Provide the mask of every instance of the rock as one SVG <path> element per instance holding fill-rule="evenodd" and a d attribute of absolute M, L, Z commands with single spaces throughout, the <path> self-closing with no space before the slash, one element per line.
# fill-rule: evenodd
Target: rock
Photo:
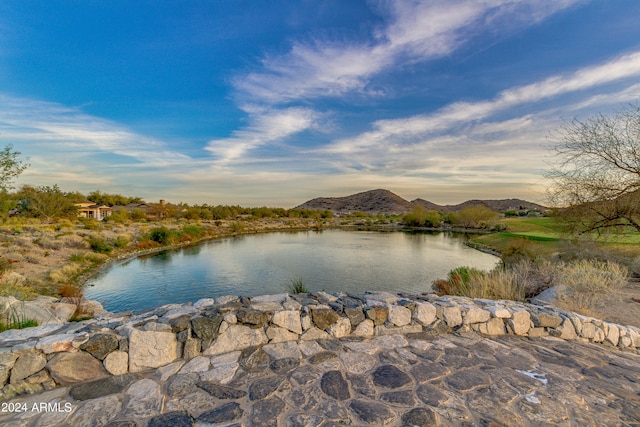
<path fill-rule="evenodd" d="M 90 337 L 87 342 L 81 345 L 80 349 L 88 352 L 99 360 L 103 360 L 111 352 L 117 350 L 119 344 L 118 339 L 115 335 L 98 333 Z"/>
<path fill-rule="evenodd" d="M 276 397 L 273 397 L 268 399 L 259 401 L 253 404 L 251 415 L 248 425 L 255 427 L 270 427 L 278 425 L 278 417 L 285 407 L 285 403 L 280 399 Z"/>
<path fill-rule="evenodd" d="M 573 325 L 570 319 L 566 318 L 560 326 L 554 330 L 559 334 L 558 336 L 563 339 L 569 340 L 573 340 L 577 338 L 577 335 Z"/>
<path fill-rule="evenodd" d="M 489 311 L 485 310 L 479 308 L 474 306 L 470 306 L 464 314 L 463 319 L 463 324 L 467 325 L 471 324 L 487 322 L 491 317 L 491 313 Z"/>
<path fill-rule="evenodd" d="M 220 399 L 238 399 L 243 397 L 247 395 L 247 392 L 230 387 L 218 384 L 214 382 L 206 381 L 201 381 L 197 383 L 197 386 L 206 391 L 215 398 Z"/>
<path fill-rule="evenodd" d="M 362 337 L 373 336 L 374 332 L 374 322 L 370 319 L 366 319 L 361 322 L 356 328 L 353 333 L 353 335 Z"/>
<path fill-rule="evenodd" d="M 213 298 L 203 298 L 196 301 L 193 305 L 193 307 L 198 310 L 202 310 L 203 309 L 214 304 L 215 302 Z"/>
<path fill-rule="evenodd" d="M 63 425 L 72 426 L 100 426 L 105 425 L 121 412 L 122 404 L 119 399 L 119 396 L 113 395 L 91 400 L 85 402 L 73 412 Z M 111 426 L 115 424 L 107 424 Z"/>
<path fill-rule="evenodd" d="M 608 333 L 606 335 L 606 342 L 610 342 L 609 343 L 614 346 L 617 346 L 619 341 L 620 335 L 620 331 L 618 327 L 616 325 L 610 324 Z"/>
<path fill-rule="evenodd" d="M 371 319 L 374 323 L 375 326 L 382 325 L 387 321 L 389 312 L 389 308 L 385 306 L 373 306 L 366 310 L 367 318 Z"/>
<path fill-rule="evenodd" d="M 249 399 L 253 401 L 254 400 L 261 400 L 266 398 L 274 392 L 282 383 L 284 379 L 280 376 L 276 376 L 274 377 L 261 378 L 255 381 L 249 386 Z"/>
<path fill-rule="evenodd" d="M 283 307 L 282 304 L 287 298 L 289 294 L 283 293 L 284 294 L 265 295 L 253 297 L 251 299 L 251 307 L 254 309 L 264 311 L 275 311 L 282 310 Z"/>
<path fill-rule="evenodd" d="M 33 338 L 37 338 L 52 334 L 62 329 L 64 325 L 56 324 L 48 324 L 40 326 L 21 329 L 12 329 L 0 333 L 0 342 L 21 341 L 27 340 Z"/>
<path fill-rule="evenodd" d="M 10 383 L 14 384 L 32 375 L 41 370 L 46 366 L 47 362 L 46 356 L 39 352 L 30 352 L 21 355 L 15 362 L 11 370 Z"/>
<path fill-rule="evenodd" d="M 128 371 L 129 354 L 127 352 L 119 351 L 115 351 L 108 354 L 104 359 L 103 364 L 106 370 L 112 375 L 121 375 L 127 373 Z"/>
<path fill-rule="evenodd" d="M 269 320 L 269 315 L 265 312 L 253 309 L 242 309 L 237 312 L 236 316 L 238 321 L 242 323 L 247 324 L 255 325 L 261 327 L 265 325 Z"/>
<path fill-rule="evenodd" d="M 337 322 L 340 317 L 333 309 L 327 308 L 321 308 L 312 310 L 312 319 L 314 323 L 318 328 L 322 330 L 326 330 L 330 326 L 336 322 Z"/>
<path fill-rule="evenodd" d="M 430 408 L 416 408 L 409 411 L 402 416 L 402 427 L 426 427 L 433 426 L 437 425 L 437 418 L 435 412 Z"/>
<path fill-rule="evenodd" d="M 400 327 L 407 325 L 411 323 L 412 312 L 408 308 L 400 306 L 392 305 L 389 309 L 388 320 L 393 324 Z"/>
<path fill-rule="evenodd" d="M 380 302 L 388 304 L 392 304 L 396 303 L 400 299 L 398 295 L 387 292 L 377 291 L 366 291 L 364 295 L 365 300 L 367 301 L 367 305 L 376 305 L 374 304 L 370 304 L 369 301 Z"/>
<path fill-rule="evenodd" d="M 77 400 L 83 401 L 103 397 L 111 394 L 120 393 L 137 378 L 132 374 L 127 375 L 111 376 L 75 385 L 71 387 L 69 392 L 70 396 Z"/>
<path fill-rule="evenodd" d="M 326 339 L 330 339 L 331 337 L 328 333 L 315 327 L 312 327 L 304 332 L 299 339 L 304 340 L 313 340 Z"/>
<path fill-rule="evenodd" d="M 181 374 L 201 372 L 205 372 L 209 370 L 210 364 L 210 359 L 207 357 L 199 356 L 192 359 L 188 362 L 180 369 L 179 373 Z"/>
<path fill-rule="evenodd" d="M 268 339 L 266 335 L 262 329 L 252 329 L 246 326 L 237 324 L 239 325 L 230 325 L 228 329 L 218 336 L 214 342 L 203 354 L 209 356 L 217 355 L 260 345 L 267 343 Z"/>
<path fill-rule="evenodd" d="M 243 415 L 244 411 L 237 402 L 232 402 L 225 404 L 211 410 L 203 413 L 198 416 L 196 420 L 199 423 L 204 423 L 208 425 L 225 425 L 239 418 Z"/>
<path fill-rule="evenodd" d="M 160 381 L 165 382 L 169 378 L 177 373 L 185 363 L 182 359 L 172 363 L 161 367 L 157 369 L 157 373 L 160 374 Z"/>
<path fill-rule="evenodd" d="M 191 321 L 193 333 L 202 340 L 203 350 L 207 348 L 211 343 L 218 333 L 219 329 L 223 319 L 222 316 L 214 316 L 216 317 L 209 318 L 201 317 L 192 319 Z"/>
<path fill-rule="evenodd" d="M 279 311 L 274 313 L 272 322 L 276 325 L 286 329 L 298 335 L 302 334 L 302 327 L 300 317 L 300 311 L 288 310 L 286 311 Z"/>
<path fill-rule="evenodd" d="M 382 365 L 374 371 L 372 375 L 374 383 L 379 386 L 387 388 L 396 388 L 401 387 L 411 382 L 411 378 L 405 373 L 393 365 Z"/>
<path fill-rule="evenodd" d="M 6 383 L 9 378 L 9 374 L 11 369 L 14 365 L 16 358 L 17 360 L 17 355 L 11 351 L 6 353 L 0 353 L 0 388 Z"/>
<path fill-rule="evenodd" d="M 448 327 L 454 327 L 458 326 L 462 324 L 462 316 L 461 312 L 460 307 L 456 306 L 441 306 L 442 314 L 442 319 Z"/>
<path fill-rule="evenodd" d="M 230 383 L 239 367 L 239 359 L 241 355 L 240 351 L 231 352 L 210 358 L 211 364 L 211 369 L 200 374 L 200 379 L 203 381 L 214 381 L 223 384 Z"/>
<path fill-rule="evenodd" d="M 535 327 L 539 327 L 558 328 L 562 323 L 562 317 L 554 313 L 540 312 L 539 313 L 535 313 L 531 315 L 531 319 Z"/>
<path fill-rule="evenodd" d="M 507 319 L 512 317 L 512 313 L 506 308 L 501 305 L 495 304 L 487 307 L 486 306 L 487 311 L 489 311 L 492 317 L 503 319 Z M 491 303 L 493 304 L 493 300 Z"/>
<path fill-rule="evenodd" d="M 343 310 L 345 314 L 349 320 L 352 326 L 358 326 L 361 322 L 365 320 L 365 316 L 363 311 L 360 306 L 345 306 Z"/>
<path fill-rule="evenodd" d="M 530 316 L 529 312 L 524 310 L 519 310 L 512 313 L 512 318 L 507 320 L 508 324 L 516 335 L 522 336 L 526 335 L 531 325 Z"/>
<path fill-rule="evenodd" d="M 174 411 L 166 413 L 151 418 L 148 423 L 146 427 L 191 427 L 194 425 L 192 417 L 189 415 L 187 411 Z"/>
<path fill-rule="evenodd" d="M 199 355 L 201 352 L 201 340 L 196 338 L 189 338 L 184 342 L 183 353 L 183 359 L 188 360 Z"/>
<path fill-rule="evenodd" d="M 68 322 L 72 317 L 78 308 L 77 305 L 70 303 L 66 303 L 58 302 L 60 303 L 51 304 L 57 318 L 63 323 Z"/>
<path fill-rule="evenodd" d="M 69 351 L 73 350 L 73 342 L 77 336 L 77 334 L 59 334 L 55 335 L 51 335 L 39 339 L 36 345 L 36 349 L 41 350 L 44 354 L 56 353 L 62 351 Z"/>
<path fill-rule="evenodd" d="M 383 393 L 380 394 L 380 399 L 386 402 L 399 405 L 410 406 L 415 406 L 415 399 L 411 390 L 403 390 L 401 391 L 395 391 Z"/>
<path fill-rule="evenodd" d="M 369 354 L 356 352 L 340 352 L 339 357 L 346 371 L 351 374 L 357 375 L 361 375 L 372 369 L 377 364 L 377 358 Z"/>
<path fill-rule="evenodd" d="M 285 342 L 283 343 L 271 343 L 262 347 L 262 351 L 263 351 L 270 356 L 271 360 L 277 360 L 287 358 L 301 359 L 301 354 L 297 344 L 294 342 Z"/>
<path fill-rule="evenodd" d="M 196 385 L 199 377 L 197 373 L 188 373 L 184 374 L 180 373 L 171 378 L 169 382 L 166 387 L 167 392 L 167 396 L 174 398 L 175 397 L 182 397 L 197 391 L 197 387 Z"/>
<path fill-rule="evenodd" d="M 323 392 L 328 395 L 339 401 L 345 400 L 351 397 L 348 386 L 348 384 L 345 380 L 340 371 L 335 370 L 327 372 L 322 376 L 320 385 Z"/>
<path fill-rule="evenodd" d="M 270 343 L 278 343 L 290 341 L 295 341 L 298 339 L 298 335 L 286 329 L 279 327 L 268 327 L 266 331 L 266 335 Z"/>
<path fill-rule="evenodd" d="M 81 352 L 75 353 L 57 353 L 49 360 L 46 366 L 52 377 L 58 384 L 65 385 L 98 378 L 106 376 L 107 372 L 99 361 L 87 353 Z"/>
<path fill-rule="evenodd" d="M 591 339 L 595 338 L 596 332 L 596 326 L 592 323 L 584 323 L 583 326 L 581 334 L 582 337 L 588 339 L 592 340 Z"/>
<path fill-rule="evenodd" d="M 344 317 L 341 317 L 333 324 L 327 329 L 327 332 L 334 337 L 339 338 L 345 337 L 350 335 L 351 331 L 351 324 L 348 318 Z"/>
<path fill-rule="evenodd" d="M 150 379 L 141 379 L 131 385 L 125 393 L 129 400 L 124 408 L 123 415 L 137 419 L 158 415 L 161 410 L 164 397 L 161 392 L 160 387 L 156 382 Z"/>
<path fill-rule="evenodd" d="M 500 335 L 504 335 L 506 331 L 505 330 L 504 321 L 500 318 L 494 317 L 487 322 L 482 324 L 478 324 L 478 332 L 487 335 L 496 336 Z"/>
<path fill-rule="evenodd" d="M 100 302 L 92 300 L 83 299 L 78 307 L 78 311 L 83 314 L 93 318 L 100 315 L 105 313 L 106 311 Z"/>
<path fill-rule="evenodd" d="M 368 424 L 379 425 L 384 425 L 392 422 L 395 416 L 389 409 L 378 402 L 361 400 L 359 399 L 354 399 L 349 406 L 352 411 L 357 415 L 359 419 Z"/>
<path fill-rule="evenodd" d="M 415 310 L 413 314 L 413 318 L 421 324 L 425 326 L 431 325 L 436 319 L 437 313 L 437 309 L 433 304 L 426 302 L 417 302 Z"/>
<path fill-rule="evenodd" d="M 167 332 L 145 331 L 140 331 L 132 329 L 129 338 L 129 368 L 130 372 L 138 372 L 148 368 L 154 368 L 171 363 L 179 357 L 178 350 L 178 344 L 174 333 Z"/>

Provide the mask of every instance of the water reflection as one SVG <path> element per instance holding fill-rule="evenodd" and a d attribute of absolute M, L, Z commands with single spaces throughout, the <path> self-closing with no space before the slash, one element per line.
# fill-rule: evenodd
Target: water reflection
<path fill-rule="evenodd" d="M 447 274 L 450 269 L 464 265 L 490 270 L 498 259 L 465 246 L 463 237 L 444 233 L 375 232 L 357 231 L 325 230 L 301 232 L 282 232 L 236 237 L 213 241 L 175 251 L 166 251 L 113 265 L 88 282 L 86 297 L 104 302 L 106 310 L 115 311 L 146 308 L 169 303 L 178 303 L 225 295 L 254 295 L 285 292 L 291 278 L 302 278 L 309 290 L 342 291 L 359 294 L 367 290 L 380 290 L 417 293 L 431 291 L 431 281 Z"/>

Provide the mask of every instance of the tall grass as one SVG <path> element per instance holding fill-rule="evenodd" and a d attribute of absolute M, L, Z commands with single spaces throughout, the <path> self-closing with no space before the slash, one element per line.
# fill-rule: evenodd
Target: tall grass
<path fill-rule="evenodd" d="M 468 267 L 459 267 L 450 272 L 447 280 L 438 280 L 434 281 L 433 285 L 437 292 L 442 295 L 446 294 L 462 296 L 473 298 L 494 299 L 501 299 L 519 301 L 524 301 L 526 297 L 526 289 L 527 271 L 522 268 L 507 269 L 497 268 L 489 272 L 484 271 Z"/>
<path fill-rule="evenodd" d="M 626 285 L 628 278 L 628 269 L 612 261 L 603 261 L 582 259 L 561 265 L 558 272 L 558 282 L 565 287 L 561 300 L 575 308 L 582 308 L 593 311 L 597 306 L 601 305 L 619 289 Z"/>
<path fill-rule="evenodd" d="M 309 292 L 302 278 L 293 278 L 295 279 L 291 279 L 289 285 L 288 283 L 287 289 L 288 293 L 294 295 L 294 294 L 307 293 Z"/>

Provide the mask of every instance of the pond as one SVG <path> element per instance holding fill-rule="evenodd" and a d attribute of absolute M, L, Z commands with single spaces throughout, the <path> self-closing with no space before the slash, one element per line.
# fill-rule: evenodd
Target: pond
<path fill-rule="evenodd" d="M 87 298 L 100 301 L 108 311 L 140 310 L 170 303 L 181 303 L 226 295 L 238 295 L 253 296 L 286 292 L 292 280 L 301 279 L 310 291 L 344 292 L 361 295 L 366 290 L 415 293 L 430 292 L 432 280 L 444 278 L 451 269 L 463 265 L 489 270 L 497 264 L 499 258 L 470 248 L 464 244 L 464 236 L 449 233 L 322 230 L 324 231 L 280 232 L 241 236 L 210 241 L 194 246 L 131 259 L 109 266 L 86 283 L 85 294 Z"/>

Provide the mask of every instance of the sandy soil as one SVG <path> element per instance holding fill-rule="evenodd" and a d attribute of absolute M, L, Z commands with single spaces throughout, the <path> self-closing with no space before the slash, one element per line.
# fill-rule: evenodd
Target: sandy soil
<path fill-rule="evenodd" d="M 640 279 L 631 279 L 623 289 L 606 304 L 604 308 L 600 309 L 593 314 L 600 318 L 623 325 L 628 325 L 635 326 L 640 328 Z"/>

